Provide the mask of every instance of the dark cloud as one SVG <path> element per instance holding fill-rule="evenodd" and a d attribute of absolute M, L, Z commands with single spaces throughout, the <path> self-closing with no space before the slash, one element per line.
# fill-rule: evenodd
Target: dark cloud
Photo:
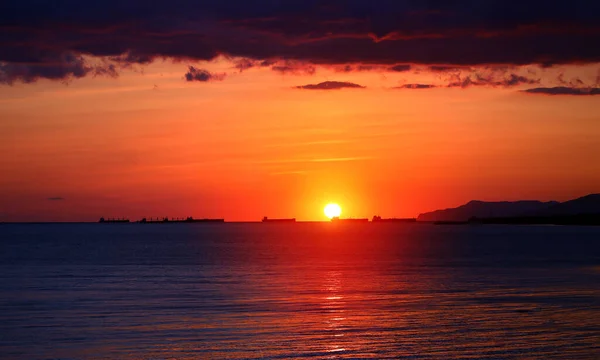
<path fill-rule="evenodd" d="M 381 66 L 366 64 L 347 64 L 343 65 L 333 65 L 332 67 L 334 71 L 339 72 L 354 72 L 369 71 L 378 70 L 382 67 Z"/>
<path fill-rule="evenodd" d="M 83 77 L 89 74 L 116 77 L 118 72 L 113 64 L 97 65 L 88 65 L 82 56 L 71 53 L 59 54 L 61 55 L 54 54 L 45 56 L 41 61 L 32 63 L 0 63 L 0 84 L 4 84 L 11 85 L 16 82 L 31 83 L 35 82 L 39 79 L 61 80 L 66 81 Z"/>
<path fill-rule="evenodd" d="M 250 59 L 242 58 L 243 59 L 238 59 L 234 61 L 235 67 L 236 68 L 241 72 L 248 69 L 252 68 L 256 66 L 254 61 Z"/>
<path fill-rule="evenodd" d="M 152 55 L 144 54 L 137 54 L 132 51 L 127 51 L 126 53 L 116 56 L 110 57 L 110 60 L 120 63 L 124 63 L 125 65 L 134 63 L 137 64 L 147 64 L 151 63 L 154 59 L 153 59 Z"/>
<path fill-rule="evenodd" d="M 284 74 L 306 74 L 311 75 L 316 72 L 316 67 L 309 63 L 293 61 L 281 61 L 272 65 L 271 68 L 274 71 Z"/>
<path fill-rule="evenodd" d="M 493 72 L 487 75 L 477 74 L 469 75 L 462 77 L 458 76 L 458 80 L 450 82 L 446 87 L 458 87 L 465 88 L 473 86 L 509 87 L 512 87 L 527 84 L 538 84 L 541 80 L 529 78 L 521 75 L 512 73 L 507 76 L 503 76 L 499 77 L 497 72 Z"/>
<path fill-rule="evenodd" d="M 391 71 L 398 72 L 403 72 L 410 71 L 411 69 L 411 65 L 407 64 L 398 64 L 400 65 L 396 65 L 389 67 L 390 72 Z"/>
<path fill-rule="evenodd" d="M 405 84 L 400 86 L 394 87 L 394 89 L 426 89 L 435 88 L 438 86 L 431 84 Z"/>
<path fill-rule="evenodd" d="M 117 68 L 114 64 L 108 64 L 104 66 L 99 66 L 95 67 L 93 71 L 95 76 L 106 76 L 115 78 L 118 77 L 118 73 Z"/>
<path fill-rule="evenodd" d="M 227 74 L 215 74 L 203 69 L 198 69 L 193 66 L 189 66 L 188 72 L 184 75 L 186 80 L 186 81 L 190 82 L 195 81 L 205 82 L 213 80 L 223 80 Z"/>
<path fill-rule="evenodd" d="M 572 95 L 581 96 L 600 95 L 600 88 L 582 88 L 566 87 L 563 86 L 559 87 L 544 87 L 521 90 L 524 92 L 533 94 L 556 95 Z"/>
<path fill-rule="evenodd" d="M 39 78 L 56 79 L 77 78 L 96 73 L 80 56 L 87 55 L 105 58 L 121 66 L 151 63 L 156 57 L 187 61 L 210 60 L 220 55 L 257 61 L 273 59 L 330 65 L 355 64 L 376 65 L 413 64 L 454 67 L 494 64 L 519 65 L 536 63 L 548 66 L 555 64 L 600 62 L 600 2 L 585 0 L 558 1 L 530 0 L 517 4 L 499 0 L 480 1 L 476 0 L 455 1 L 333 0 L 324 3 L 318 0 L 263 1 L 208 0 L 200 2 L 189 0 L 170 1 L 108 0 L 102 2 L 22 0 L 0 2 L 0 69 L 3 83 L 32 82 Z M 241 70 L 248 68 L 248 63 L 239 65 Z"/>
<path fill-rule="evenodd" d="M 320 90 L 335 90 L 345 88 L 364 88 L 366 87 L 353 83 L 349 82 L 328 81 L 315 84 L 310 84 L 296 87 L 297 89 Z"/>
<path fill-rule="evenodd" d="M 239 58 L 237 59 L 233 59 L 234 67 L 242 72 L 242 71 L 257 67 L 268 67 L 273 66 L 279 62 L 275 59 L 257 60 L 246 58 Z"/>
<path fill-rule="evenodd" d="M 316 68 L 313 64 L 306 62 L 290 60 L 279 60 L 275 59 L 259 60 L 254 60 L 246 58 L 239 59 L 233 59 L 234 67 L 240 70 L 240 72 L 253 68 L 261 68 L 270 67 L 274 71 L 284 74 L 307 74 L 311 75 L 316 72 Z"/>
<path fill-rule="evenodd" d="M 557 78 L 557 81 L 560 85 L 573 88 L 580 88 L 584 86 L 586 86 L 585 85 L 584 81 L 579 78 L 574 78 L 567 80 L 564 77 L 564 73 L 560 73 Z"/>
<path fill-rule="evenodd" d="M 61 201 L 66 200 L 62 197 L 50 197 L 48 198 L 47 199 L 47 200 L 52 201 Z"/>

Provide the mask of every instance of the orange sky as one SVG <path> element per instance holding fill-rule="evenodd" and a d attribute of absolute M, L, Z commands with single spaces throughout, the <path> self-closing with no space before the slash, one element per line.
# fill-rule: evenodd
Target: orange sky
<path fill-rule="evenodd" d="M 415 90 L 391 88 L 400 84 L 440 79 L 432 74 L 399 74 L 377 71 L 342 73 L 320 67 L 315 74 L 281 74 L 264 67 L 233 74 L 231 61 L 220 59 L 202 66 L 215 72 L 229 71 L 225 80 L 202 83 L 182 80 L 188 64 L 165 61 L 122 73 L 119 78 L 88 77 L 66 84 L 48 81 L 0 87 L 0 221 L 94 221 L 101 217 L 125 216 L 134 220 L 144 217 L 223 217 L 227 220 L 259 220 L 262 216 L 295 217 L 301 220 L 324 220 L 322 209 L 327 202 L 339 202 L 346 217 L 396 216 L 413 217 L 421 212 L 460 205 L 472 199 L 489 200 L 514 200 L 519 199 L 564 200 L 600 191 L 600 161 L 594 160 L 600 152 L 600 103 L 596 96 L 553 96 L 526 94 L 515 88 L 470 87 Z M 363 85 L 366 89 L 302 90 L 293 87 L 330 80 L 347 81 Z M 572 67 L 569 71 L 582 74 L 591 69 Z"/>

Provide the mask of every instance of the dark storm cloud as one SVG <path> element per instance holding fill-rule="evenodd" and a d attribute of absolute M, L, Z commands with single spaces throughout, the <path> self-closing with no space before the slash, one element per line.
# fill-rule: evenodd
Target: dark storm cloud
<path fill-rule="evenodd" d="M 185 79 L 189 82 L 195 81 L 206 82 L 212 80 L 223 80 L 226 75 L 224 74 L 215 74 L 203 69 L 198 69 L 193 66 L 189 66 L 188 72 L 184 75 Z"/>
<path fill-rule="evenodd" d="M 340 0 L 236 1 L 232 0 L 178 1 L 106 0 L 102 2 L 22 0 L 0 2 L 0 60 L 2 83 L 32 82 L 39 78 L 57 79 L 76 78 L 96 73 L 84 60 L 79 61 L 81 54 L 110 59 L 121 66 L 132 64 L 146 64 L 157 58 L 191 61 L 212 59 L 219 55 L 256 61 L 282 59 L 317 64 L 338 65 L 351 63 L 376 65 L 415 64 L 454 66 L 475 66 L 489 64 L 519 65 L 536 63 L 545 65 L 600 62 L 600 2 L 585 0 L 557 1 L 531 0 L 517 3 L 499 0 L 479 1 Z"/>
<path fill-rule="evenodd" d="M 534 88 L 521 91 L 532 94 L 555 95 L 572 95 L 581 96 L 600 95 L 600 88 L 582 88 L 564 87 L 557 87 L 543 88 L 545 87 L 538 88 Z"/>
<path fill-rule="evenodd" d="M 366 87 L 353 83 L 349 82 L 328 81 L 315 84 L 310 84 L 296 87 L 297 89 L 318 90 L 335 90 L 345 88 L 360 88 L 362 89 Z"/>
<path fill-rule="evenodd" d="M 428 89 L 437 87 L 436 85 L 430 84 L 405 84 L 400 86 L 394 87 L 394 89 Z"/>

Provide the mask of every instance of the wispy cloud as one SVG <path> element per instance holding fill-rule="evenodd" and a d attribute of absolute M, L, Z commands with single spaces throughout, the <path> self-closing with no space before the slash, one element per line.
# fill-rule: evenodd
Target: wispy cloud
<path fill-rule="evenodd" d="M 342 162 L 357 161 L 373 159 L 373 157 L 367 156 L 357 156 L 353 157 L 342 157 L 320 158 L 316 158 L 294 159 L 281 159 L 271 160 L 257 161 L 256 164 L 277 164 L 300 163 L 310 163 L 333 162 Z"/>
<path fill-rule="evenodd" d="M 294 147 L 315 146 L 321 145 L 338 144 L 348 143 L 352 141 L 348 140 L 321 140 L 319 141 L 294 142 L 287 143 L 271 144 L 264 145 L 267 148 Z"/>
<path fill-rule="evenodd" d="M 504 87 L 513 87 L 528 84 L 539 84 L 540 79 L 531 78 L 513 73 L 512 73 L 507 76 L 500 76 L 495 72 L 485 75 L 477 73 L 475 74 L 465 76 L 461 78 L 459 75 L 457 80 L 451 82 L 446 86 L 451 88 L 456 87 L 465 88 L 475 86 Z"/>
<path fill-rule="evenodd" d="M 303 175 L 307 173 L 308 173 L 308 171 L 302 170 L 294 170 L 292 171 L 283 171 L 270 173 L 270 175 L 274 176 L 293 175 Z"/>
<path fill-rule="evenodd" d="M 285 61 L 281 61 L 276 63 L 271 66 L 271 70 L 284 74 L 300 74 L 313 75 L 316 71 L 315 65 L 306 62 L 292 61 L 289 60 Z"/>
<path fill-rule="evenodd" d="M 312 159 L 311 162 L 346 162 L 351 161 L 368 160 L 373 158 L 371 157 L 364 156 L 360 156 L 358 157 L 346 157 L 326 158 Z"/>

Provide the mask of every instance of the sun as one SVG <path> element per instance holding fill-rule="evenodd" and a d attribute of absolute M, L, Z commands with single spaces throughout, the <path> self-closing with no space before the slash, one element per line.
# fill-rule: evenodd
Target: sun
<path fill-rule="evenodd" d="M 327 217 L 331 219 L 335 217 L 339 217 L 341 214 L 341 208 L 338 204 L 332 203 L 328 203 L 324 208 L 324 212 Z"/>

